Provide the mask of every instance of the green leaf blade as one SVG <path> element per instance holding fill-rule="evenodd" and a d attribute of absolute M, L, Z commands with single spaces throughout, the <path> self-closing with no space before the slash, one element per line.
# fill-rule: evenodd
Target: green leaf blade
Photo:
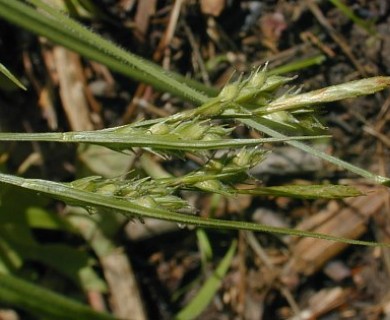
<path fill-rule="evenodd" d="M 108 314 L 95 312 L 89 307 L 59 295 L 49 290 L 17 277 L 0 273 L 0 301 L 5 302 L 10 305 L 17 306 L 36 315 L 43 316 L 49 319 L 71 320 L 75 319 L 84 320 L 94 319 L 99 320 L 112 320 L 116 319 Z"/>
<path fill-rule="evenodd" d="M 339 185 L 288 185 L 284 186 L 260 187 L 249 189 L 239 189 L 237 192 L 241 194 L 246 194 L 264 196 L 277 196 L 290 197 L 304 199 L 342 199 L 348 197 L 353 197 L 365 195 L 361 191 L 351 186 Z"/>
<path fill-rule="evenodd" d="M 5 174 L 0 174 L 0 182 L 14 185 L 40 193 L 43 193 L 57 199 L 73 204 L 84 207 L 91 207 L 103 208 L 120 212 L 131 217 L 150 218 L 159 219 L 178 223 L 186 225 L 194 225 L 200 227 L 236 230 L 246 230 L 304 237 L 309 237 L 357 245 L 361 245 L 375 247 L 390 247 L 390 243 L 378 243 L 351 239 L 325 234 L 293 229 L 274 227 L 255 223 L 240 221 L 231 221 L 219 219 L 206 218 L 174 212 L 158 208 L 153 208 L 139 205 L 135 202 L 123 200 L 104 195 L 75 189 L 69 185 L 59 183 L 50 181 L 35 179 L 26 179 Z"/>
<path fill-rule="evenodd" d="M 203 285 L 196 295 L 185 308 L 184 308 L 176 315 L 174 319 L 181 320 L 188 320 L 197 318 L 204 310 L 210 303 L 215 295 L 221 284 L 222 280 L 226 274 L 233 259 L 236 249 L 237 245 L 236 241 L 233 241 L 224 257 L 217 267 L 216 269 Z"/>
<path fill-rule="evenodd" d="M 17 77 L 12 74 L 4 65 L 0 63 L 0 73 L 3 75 L 10 81 L 18 87 L 26 91 L 27 89 L 17 78 Z"/>

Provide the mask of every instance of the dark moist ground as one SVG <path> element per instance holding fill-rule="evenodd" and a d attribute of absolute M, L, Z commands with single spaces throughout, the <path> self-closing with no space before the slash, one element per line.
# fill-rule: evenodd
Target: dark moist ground
<path fill-rule="evenodd" d="M 174 6 L 172 1 L 101 1 L 94 1 L 100 13 L 82 20 L 99 33 L 147 59 L 153 58 L 167 68 L 219 87 L 228 81 L 233 71 L 250 72 L 252 68 L 269 61 L 269 69 L 323 55 L 322 63 L 292 73 L 300 76 L 293 82 L 305 91 L 364 77 L 390 74 L 390 3 L 386 0 L 342 1 L 371 28 L 371 34 L 350 20 L 328 1 L 276 1 L 199 1 L 187 1 L 182 5 L 176 27 L 167 44 L 162 38 L 168 27 Z M 238 239 L 238 251 L 220 289 L 199 319 L 390 319 L 390 259 L 387 251 L 307 239 L 300 241 L 286 237 L 241 232 L 207 231 L 214 251 L 212 260 L 203 271 L 195 232 L 169 225 L 163 234 L 145 235 L 141 224 L 134 223 L 123 228 L 114 238 L 118 246 L 124 249 L 132 264 L 149 319 L 171 319 L 196 293 L 204 276 L 210 273 L 223 256 L 232 240 Z M 190 106 L 174 98 L 147 87 L 142 90 L 139 85 L 96 64 L 74 56 L 65 62 L 55 56 L 55 46 L 0 20 L 0 61 L 18 76 L 28 88 L 27 92 L 11 89 L 0 90 L 0 130 L 26 132 L 64 131 L 78 129 L 95 129 L 127 123 L 136 119 L 164 116 Z M 373 241 L 389 241 L 390 204 L 388 191 L 373 187 L 351 174 L 329 165 L 306 159 L 288 148 L 281 152 L 290 155 L 299 165 L 300 171 L 288 164 L 277 170 L 258 173 L 260 178 L 269 185 L 293 183 L 322 182 L 346 183 L 374 190 L 369 197 L 352 200 L 346 205 L 338 201 L 306 201 L 286 199 L 244 198 L 220 200 L 216 208 L 216 216 L 232 219 L 251 219 L 262 223 L 303 228 L 334 234 L 343 226 L 351 227 L 348 236 Z M 340 158 L 384 176 L 389 175 L 390 99 L 388 90 L 371 96 L 331 104 L 320 109 L 319 115 L 334 137 L 324 150 Z M 49 143 L 14 143 L 0 145 L 0 159 L 3 170 L 9 173 L 60 181 L 69 181 L 89 172 L 94 159 L 72 146 Z M 84 119 L 75 111 L 66 111 L 64 97 L 59 93 L 58 76 L 52 63 L 67 63 L 75 68 L 91 97 L 84 105 L 88 114 Z M 81 295 L 77 288 L 65 284 L 65 280 L 42 265 L 25 262 L 23 274 L 37 273 L 52 287 L 66 294 Z M 60 242 L 80 246 L 84 243 L 82 239 L 68 234 L 35 230 L 36 238 L 45 243 Z M 195 164 L 171 161 L 166 168 L 178 175 Z M 200 214 L 208 214 L 212 199 L 208 197 L 194 198 Z M 64 208 L 60 204 L 48 204 L 50 210 L 63 214 Z M 96 269 L 103 273 L 105 266 L 99 265 Z M 122 290 L 113 286 L 110 292 Z"/>

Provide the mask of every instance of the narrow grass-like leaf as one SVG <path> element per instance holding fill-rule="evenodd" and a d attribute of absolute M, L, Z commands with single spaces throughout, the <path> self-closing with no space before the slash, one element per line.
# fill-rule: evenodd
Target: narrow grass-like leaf
<path fill-rule="evenodd" d="M 238 148 L 246 146 L 255 146 L 266 143 L 286 142 L 293 140 L 303 140 L 322 139 L 330 136 L 305 136 L 277 138 L 243 139 L 224 139 L 203 141 L 195 140 L 189 140 L 166 136 L 146 135 L 138 134 L 136 135 L 94 131 L 95 132 L 76 132 L 54 133 L 0 133 L 0 141 L 46 141 L 68 143 L 87 143 L 100 145 L 119 150 L 130 149 L 134 147 L 139 147 L 152 148 L 164 150 L 182 150 L 186 151 L 199 150 L 211 150 L 227 148 Z"/>
<path fill-rule="evenodd" d="M 288 185 L 286 186 L 258 187 L 250 189 L 238 189 L 236 193 L 242 194 L 246 194 L 264 196 L 281 196 L 294 198 L 307 199 L 340 199 L 348 197 L 354 197 L 363 195 L 363 193 L 357 189 L 351 186 L 339 185 Z"/>
<path fill-rule="evenodd" d="M 44 13 L 39 11 L 19 1 L 0 0 L 0 17 L 35 33 L 44 36 L 53 41 L 77 52 L 88 58 L 102 63 L 114 70 L 130 77 L 136 80 L 151 84 L 156 88 L 162 91 L 167 91 L 186 99 L 194 101 L 194 97 L 196 102 L 204 96 L 185 84 L 182 77 L 172 75 L 152 63 L 130 53 L 116 46 L 112 43 L 89 30 L 56 9 L 40 1 L 34 0 L 28 1 L 46 12 Z M 176 81 L 175 78 L 180 78 L 181 81 Z"/>
<path fill-rule="evenodd" d="M 315 56 L 303 59 L 289 63 L 273 69 L 268 72 L 269 75 L 279 75 L 287 73 L 289 73 L 307 68 L 314 65 L 318 65 L 323 63 L 326 59 L 326 55 L 320 54 Z"/>
<path fill-rule="evenodd" d="M 342 168 L 368 179 L 372 180 L 376 183 L 385 185 L 390 186 L 390 180 L 389 178 L 374 174 L 368 171 L 353 165 L 347 162 L 332 156 L 303 143 L 296 141 L 287 141 L 286 143 L 304 151 L 312 155 L 322 159 L 335 165 Z M 251 119 L 242 119 L 241 121 L 245 124 L 251 127 L 267 134 L 274 137 L 282 138 L 286 136 L 276 131 L 271 128 L 261 124 L 261 118 L 258 118 L 256 121 Z"/>
<path fill-rule="evenodd" d="M 376 33 L 373 22 L 367 21 L 366 21 L 360 18 L 347 6 L 339 0 L 329 0 L 334 6 L 338 8 L 341 12 L 355 23 L 366 30 L 369 34 L 373 35 L 377 34 Z"/>
<path fill-rule="evenodd" d="M 68 320 L 72 320 L 76 319 L 81 320 L 88 320 L 92 319 L 101 320 L 114 320 L 115 318 L 107 314 L 95 312 L 87 306 L 59 295 L 42 287 L 17 277 L 0 273 L 0 301 L 9 305 L 18 307 L 47 319 Z"/>
<path fill-rule="evenodd" d="M 188 305 L 184 308 L 176 315 L 174 319 L 181 320 L 189 320 L 197 318 L 205 309 L 209 304 L 218 290 L 222 281 L 230 266 L 236 250 L 237 245 L 236 241 L 233 241 L 224 257 L 217 267 L 216 269 L 203 285 L 194 298 L 190 301 Z"/>
<path fill-rule="evenodd" d="M 49 212 L 39 208 L 45 206 L 49 201 L 43 201 L 30 192 L 19 188 L 11 187 L 4 191 L 3 185 L 2 187 L 3 197 L 0 208 L 0 237 L 1 247 L 0 254 L 11 266 L 20 268 L 23 262 L 28 261 L 33 261 L 38 262 L 55 270 L 86 290 L 99 290 L 104 289 L 104 284 L 93 268 L 93 261 L 91 256 L 85 250 L 66 244 L 41 243 L 37 241 L 33 235 L 31 221 L 37 222 L 42 219 L 42 215 L 49 216 Z M 48 223 L 55 224 L 57 228 L 65 229 L 70 227 L 66 225 L 65 221 L 58 216 L 51 213 L 51 222 L 47 217 L 44 226 Z M 40 222 L 39 227 L 44 227 Z"/>
<path fill-rule="evenodd" d="M 87 57 L 105 64 L 116 71 L 149 84 L 183 98 L 200 104 L 205 103 L 209 99 L 206 95 L 191 89 L 187 86 L 183 86 L 179 78 L 183 81 L 183 77 L 170 73 L 174 77 L 169 80 L 165 77 L 166 71 L 156 65 L 148 69 L 153 73 L 145 71 L 144 64 L 138 62 L 143 60 L 132 60 L 133 54 L 129 59 L 128 52 L 121 50 L 119 55 L 115 45 L 106 40 L 102 50 L 102 44 L 95 45 L 96 39 L 101 38 L 92 32 L 80 26 L 79 32 L 75 32 L 73 27 L 76 22 L 67 17 L 63 14 L 57 13 L 68 27 L 64 29 L 57 19 L 51 18 L 19 1 L 0 0 L 0 16 L 9 21 L 25 28 L 33 32 L 46 37 L 57 43 L 61 44 Z M 290 141 L 289 144 L 364 177 L 373 180 L 377 183 L 387 184 L 390 185 L 390 179 L 373 174 L 346 162 L 316 150 L 309 146 L 296 141 Z M 276 138 L 286 137 L 266 125 L 262 124 L 250 119 L 242 119 L 241 121 L 245 124 L 269 135 Z M 298 101 L 293 96 L 291 101 L 298 104 L 302 104 L 302 101 Z M 274 107 L 283 108 L 283 105 L 274 105 Z M 372 87 L 371 83 L 366 83 L 368 87 Z M 360 94 L 355 92 L 351 97 Z M 86 34 L 80 35 L 81 30 Z M 89 39 L 86 44 L 85 37 Z M 310 101 L 310 95 L 306 96 Z M 159 80 L 155 81 L 157 76 Z M 377 88 L 375 91 L 381 90 Z"/>
<path fill-rule="evenodd" d="M 165 220 L 179 223 L 185 225 L 194 225 L 199 227 L 225 229 L 238 230 L 246 230 L 298 236 L 309 237 L 352 244 L 369 246 L 390 247 L 390 243 L 379 243 L 349 239 L 330 235 L 300 230 L 276 227 L 269 226 L 255 223 L 239 221 L 231 221 L 219 219 L 206 218 L 174 212 L 158 208 L 142 206 L 135 201 L 127 201 L 100 194 L 79 190 L 74 188 L 70 185 L 38 179 L 27 179 L 15 176 L 0 173 L 0 182 L 21 187 L 29 190 L 48 195 L 52 197 L 74 205 L 86 207 L 96 207 L 106 209 L 110 211 L 117 211 L 130 217 L 151 218 Z"/>
<path fill-rule="evenodd" d="M 34 243 L 29 243 L 20 239 L 11 239 L 8 236 L 9 243 L 13 249 L 17 250 L 23 258 L 25 260 L 39 262 L 48 267 L 52 268 L 87 291 L 92 290 L 98 292 L 105 292 L 107 289 L 104 281 L 100 278 L 91 265 L 91 260 L 87 252 L 77 249 L 65 244 L 47 244 L 43 245 Z"/>
<path fill-rule="evenodd" d="M 27 90 L 27 88 L 11 73 L 4 65 L 0 63 L 0 73 L 2 74 L 13 83 L 20 88 L 24 90 Z"/>
<path fill-rule="evenodd" d="M 209 239 L 204 229 L 197 229 L 196 236 L 197 234 L 197 240 L 199 251 L 200 249 L 202 263 L 205 264 L 206 262 L 211 260 L 213 256 L 213 252 L 211 244 Z"/>

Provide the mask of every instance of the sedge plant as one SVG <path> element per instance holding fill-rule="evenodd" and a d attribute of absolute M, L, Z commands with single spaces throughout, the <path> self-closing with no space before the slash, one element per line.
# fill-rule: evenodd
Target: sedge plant
<path fill-rule="evenodd" d="M 257 196 L 284 196 L 308 199 L 337 199 L 364 195 L 357 188 L 342 185 L 278 186 L 271 187 L 259 186 L 257 182 L 249 173 L 251 168 L 260 163 L 268 156 L 268 152 L 263 148 L 263 144 L 286 143 L 379 184 L 390 185 L 390 179 L 374 174 L 315 149 L 305 141 L 330 138 L 322 133 L 324 128 L 316 118 L 316 108 L 324 104 L 377 92 L 390 86 L 390 77 L 376 77 L 354 81 L 305 93 L 301 93 L 293 87 L 286 89 L 294 78 L 274 74 L 263 66 L 226 84 L 220 92 L 174 73 L 166 72 L 156 65 L 122 49 L 82 26 L 55 8 L 40 0 L 16 1 L 0 0 L 0 17 L 77 52 L 87 58 L 103 63 L 115 71 L 193 103 L 194 108 L 163 118 L 141 121 L 118 127 L 93 131 L 74 132 L 22 133 L 0 133 L 0 141 L 33 141 L 92 144 L 106 147 L 121 153 L 130 153 L 136 150 L 154 154 L 164 159 L 176 157 L 184 159 L 191 153 L 204 163 L 197 169 L 180 176 L 141 176 L 136 172 L 128 174 L 126 179 L 91 176 L 66 183 L 37 179 L 29 179 L 0 172 L 0 182 L 49 196 L 69 204 L 84 207 L 90 212 L 121 214 L 132 219 L 154 218 L 207 228 L 246 230 L 311 237 L 359 245 L 389 247 L 389 244 L 364 241 L 300 230 L 267 226 L 246 221 L 236 221 L 199 217 L 196 211 L 182 195 L 182 191 L 214 193 L 227 197 L 237 197 L 242 194 Z M 253 139 L 237 138 L 234 133 L 238 126 L 244 126 L 269 137 Z M 5 275 L 0 275 L 0 288 L 3 276 L 5 283 L 10 283 L 11 292 L 20 284 Z M 7 294 L 0 290 L 0 298 L 7 299 Z M 231 246 L 228 257 L 233 255 L 235 245 Z M 220 270 L 227 270 L 227 258 Z M 18 299 L 10 297 L 11 304 Z M 8 78 L 16 80 L 7 73 Z"/>

